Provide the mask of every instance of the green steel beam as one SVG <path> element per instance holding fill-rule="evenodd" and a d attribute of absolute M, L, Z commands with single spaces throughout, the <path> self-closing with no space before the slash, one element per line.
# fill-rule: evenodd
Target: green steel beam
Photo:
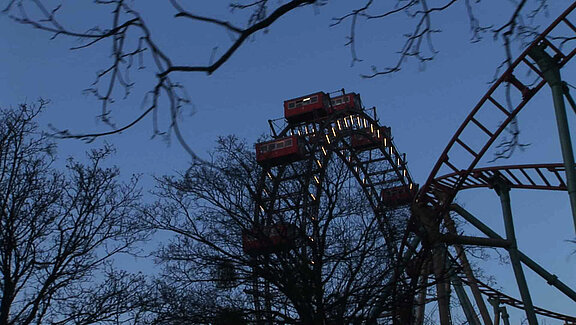
<path fill-rule="evenodd" d="M 518 251 L 521 262 L 523 263 L 544 279 L 550 285 L 555 287 L 571 299 L 576 302 L 576 292 L 564 283 L 559 280 L 557 276 L 549 272 L 529 257 L 520 251 Z M 483 223 L 469 212 L 457 204 L 451 204 L 451 210 L 456 212 L 466 220 L 489 237 L 494 238 L 503 239 L 498 234 L 489 227 Z"/>
<path fill-rule="evenodd" d="M 495 318 L 494 325 L 500 325 L 500 317 L 501 317 L 503 321 L 503 325 L 510 325 L 509 316 L 509 315 L 505 306 L 500 306 L 500 302 L 497 298 L 495 299 L 489 298 L 489 302 L 493 305 Z"/>
<path fill-rule="evenodd" d="M 507 248 L 511 246 L 511 242 L 507 240 L 503 239 L 493 238 L 486 238 L 469 236 L 455 235 L 447 233 L 449 234 L 441 234 L 440 238 L 443 243 L 450 244 L 472 245 L 476 246 L 497 247 Z"/>
<path fill-rule="evenodd" d="M 500 316 L 501 312 L 499 299 L 497 298 L 493 298 L 489 297 L 488 300 L 489 303 L 493 306 L 494 318 L 494 325 L 500 325 Z"/>
<path fill-rule="evenodd" d="M 500 307 L 502 317 L 504 325 L 510 325 L 509 316 L 509 315 L 505 306 L 501 306 L 503 307 Z"/>
<path fill-rule="evenodd" d="M 553 99 L 557 125 L 566 174 L 568 191 L 571 207 L 574 226 L 576 232 L 576 173 L 574 156 L 564 99 L 564 86 L 561 78 L 560 71 L 555 59 L 545 52 L 545 46 L 534 46 L 529 50 L 529 55 L 536 63 L 540 67 L 543 77 L 551 88 Z"/>
<path fill-rule="evenodd" d="M 509 192 L 510 192 L 510 186 L 501 178 L 496 176 L 494 179 L 494 188 L 500 198 L 507 240 L 511 242 L 511 246 L 507 249 L 509 254 L 511 263 L 515 276 L 520 294 L 525 307 L 524 308 L 529 325 L 536 325 L 538 324 L 533 304 L 526 280 L 522 267 L 519 256 L 514 228 Z"/>
<path fill-rule="evenodd" d="M 450 298 L 449 283 L 447 280 L 445 250 L 444 246 L 437 243 L 433 249 L 433 267 L 436 284 L 436 292 L 440 324 L 441 325 L 451 325 L 452 323 L 450 313 Z"/>
<path fill-rule="evenodd" d="M 492 319 L 491 319 L 487 308 L 477 284 L 475 281 L 475 277 L 471 268 L 464 249 L 461 244 L 453 244 L 457 254 L 457 257 L 460 261 L 462 268 L 463 272 L 470 282 L 468 284 L 471 290 L 480 314 L 485 325 L 493 325 Z M 452 218 L 449 213 L 445 213 L 443 217 L 445 226 L 448 231 L 448 234 L 457 235 L 458 233 L 454 222 Z"/>
<path fill-rule="evenodd" d="M 466 318 L 468 323 L 471 325 L 481 325 L 479 318 L 476 314 L 472 304 L 466 293 L 465 289 L 463 288 L 462 281 L 455 275 L 451 275 L 451 281 Z"/>

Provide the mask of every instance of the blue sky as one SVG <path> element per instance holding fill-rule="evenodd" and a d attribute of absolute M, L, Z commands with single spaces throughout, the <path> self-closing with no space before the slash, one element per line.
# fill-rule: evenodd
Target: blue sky
<path fill-rule="evenodd" d="M 267 33 L 259 33 L 249 41 L 220 69 L 211 76 L 203 74 L 181 74 L 176 77 L 187 89 L 193 104 L 182 113 L 181 127 L 189 145 L 204 158 L 218 136 L 234 134 L 252 143 L 268 130 L 267 120 L 282 116 L 283 100 L 318 91 L 334 91 L 341 88 L 360 93 L 366 107 L 376 106 L 382 124 L 391 126 L 395 143 L 401 152 L 406 152 L 409 169 L 417 183 L 423 183 L 453 133 L 489 87 L 497 65 L 502 61 L 504 50 L 488 35 L 483 42 L 471 44 L 467 18 L 463 3 L 436 20 L 438 28 L 444 31 L 436 37 L 435 47 L 440 51 L 434 61 L 424 67 L 412 63 L 396 74 L 369 79 L 360 78 L 360 74 L 369 72 L 372 64 L 383 67 L 396 61 L 395 51 L 400 47 L 401 20 L 363 22 L 358 29 L 357 53 L 363 61 L 352 67 L 349 49 L 343 46 L 349 25 L 328 28 L 331 18 L 347 11 L 349 2 L 337 1 L 318 10 L 303 8 L 281 19 Z M 40 121 L 44 127 L 49 123 L 70 131 L 103 130 L 107 127 L 95 119 L 100 106 L 95 99 L 81 92 L 94 80 L 95 72 L 104 66 L 108 53 L 106 47 L 73 51 L 67 49 L 79 44 L 78 40 L 60 37 L 50 41 L 50 35 L 12 22 L 5 16 L 0 16 L 0 28 L 3 32 L 0 42 L 0 106 L 14 106 L 24 101 L 31 102 L 40 97 L 51 100 L 51 105 Z M 572 254 L 576 246 L 565 241 L 575 236 L 566 194 L 513 190 L 511 194 L 520 249 L 554 273 L 572 287 L 576 287 L 576 255 Z M 191 159 L 174 139 L 170 145 L 158 139 L 150 140 L 153 125 L 149 119 L 126 132 L 106 139 L 119 149 L 113 161 L 126 173 L 144 173 L 144 186 L 152 185 L 151 175 L 160 175 L 184 169 Z M 174 12 L 169 6 L 154 5 L 149 1 L 142 9 L 160 43 L 168 48 L 178 62 L 196 64 L 207 63 L 214 45 L 222 51 L 229 42 L 229 36 L 220 28 L 182 21 L 164 23 Z M 521 140 L 531 145 L 524 151 L 519 151 L 510 159 L 495 164 L 540 163 L 561 162 L 550 91 L 546 86 L 529 104 L 520 115 Z M 499 199 L 494 192 L 484 189 L 460 193 L 456 199 L 471 212 L 503 235 Z M 543 281 L 526 271 L 536 305 L 567 313 L 574 311 L 574 303 L 559 295 Z M 89 26 L 102 16 L 85 3 L 75 2 L 62 13 L 66 23 Z M 489 262 L 481 265 L 509 295 L 518 296 L 510 266 Z M 138 85 L 132 96 L 125 100 L 118 100 L 114 108 L 119 124 L 139 114 L 141 100 Z M 80 141 L 63 140 L 58 142 L 61 156 L 77 156 L 90 147 Z M 187 8 L 229 19 L 229 13 L 222 3 L 206 3 Z M 538 20 L 546 27 L 571 1 L 550 1 L 549 15 Z M 502 8 L 490 7 L 479 13 L 488 24 L 507 14 Z M 574 84 L 574 62 L 562 70 L 566 80 Z M 145 70 L 131 76 L 143 88 L 147 82 Z M 574 130 L 575 114 L 569 111 L 571 129 Z"/>

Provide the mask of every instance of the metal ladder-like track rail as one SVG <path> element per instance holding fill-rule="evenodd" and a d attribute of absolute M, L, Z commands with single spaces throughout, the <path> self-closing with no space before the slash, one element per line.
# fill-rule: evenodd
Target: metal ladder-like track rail
<path fill-rule="evenodd" d="M 561 70 L 576 54 L 576 42 L 568 42 L 576 37 L 576 25 L 571 22 L 575 15 L 576 1 L 569 8 L 552 23 L 507 69 L 480 100 L 457 130 L 440 156 L 429 176 L 417 195 L 416 204 L 429 207 L 436 215 L 438 219 L 447 214 L 456 195 L 460 190 L 485 187 L 492 188 L 494 177 L 504 180 L 510 188 L 550 190 L 566 191 L 565 167 L 561 164 L 538 164 L 475 168 L 495 142 L 512 123 L 530 100 L 546 83 L 543 73 L 536 62 L 529 55 L 536 49 L 545 49 L 550 57 L 555 59 L 557 67 Z M 470 286 L 476 286 L 483 295 L 496 299 L 501 303 L 525 310 L 524 302 L 508 296 L 476 279 L 470 279 L 460 272 L 457 276 Z M 576 324 L 576 317 L 560 314 L 538 307 L 534 307 L 534 313 L 564 321 L 568 324 Z M 405 235 L 404 244 L 411 236 Z"/>
<path fill-rule="evenodd" d="M 522 301 L 509 296 L 495 289 L 483 282 L 477 279 L 473 280 L 479 288 L 482 293 L 488 297 L 496 300 L 503 304 L 505 304 L 519 309 L 523 309 L 526 307 Z M 534 306 L 534 311 L 538 314 L 548 317 L 564 321 L 569 324 L 576 324 L 576 317 L 563 314 L 551 311 L 540 307 Z M 460 272 L 457 275 L 462 281 L 468 285 L 470 285 L 470 282 L 464 273 Z"/>
<path fill-rule="evenodd" d="M 431 203 L 446 210 L 458 191 L 462 188 L 473 170 L 497 139 L 512 122 L 529 101 L 546 83 L 541 72 L 529 55 L 533 48 L 546 45 L 552 57 L 556 58 L 560 69 L 576 55 L 576 44 L 564 41 L 576 37 L 576 26 L 568 19 L 574 16 L 573 10 L 576 6 L 575 2 L 560 16 L 518 57 L 485 94 L 460 126 L 444 150 L 418 195 L 418 201 Z M 481 145 L 474 145 L 470 139 L 464 139 L 464 135 L 467 131 L 484 134 L 484 140 Z M 442 170 L 454 173 L 453 181 L 449 183 L 439 183 L 438 175 Z M 507 87 L 512 92 L 511 97 L 519 99 L 507 108 L 506 101 L 497 95 L 505 92 Z M 500 115 L 501 123 L 489 125 L 481 119 L 486 116 Z M 519 71 L 531 71 L 534 80 L 519 80 Z M 442 192 L 442 198 L 438 197 L 437 192 Z M 455 155 L 456 150 L 461 155 Z"/>
<path fill-rule="evenodd" d="M 460 186 L 460 190 L 475 188 L 492 187 L 491 181 L 497 174 L 501 177 L 505 177 L 510 188 L 567 191 L 564 171 L 565 171 L 564 165 L 560 163 L 554 164 L 539 164 L 517 165 L 490 167 L 473 169 Z M 436 186 L 449 189 L 456 185 L 460 178 L 460 173 L 452 173 L 435 178 Z"/>

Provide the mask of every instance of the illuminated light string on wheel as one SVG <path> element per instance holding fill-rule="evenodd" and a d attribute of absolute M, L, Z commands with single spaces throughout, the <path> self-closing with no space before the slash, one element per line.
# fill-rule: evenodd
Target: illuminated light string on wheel
<path fill-rule="evenodd" d="M 405 209 L 413 200 L 417 188 L 414 184 L 404 162 L 392 142 L 386 138 L 391 136 L 388 127 L 384 133 L 375 116 L 370 116 L 367 111 L 361 104 L 360 95 L 353 93 L 346 93 L 336 98 L 341 98 L 337 105 L 329 104 L 330 97 L 321 91 L 313 94 L 285 101 L 284 106 L 286 125 L 282 130 L 272 130 L 274 135 L 272 140 L 256 144 L 256 160 L 262 167 L 261 185 L 257 202 L 262 202 L 266 208 L 256 219 L 263 223 L 259 228 L 269 229 L 289 219 L 295 229 L 311 229 L 305 222 L 318 223 L 317 211 L 324 194 L 324 173 L 330 167 L 331 159 L 336 159 L 345 164 L 356 183 L 364 193 L 375 216 L 399 208 Z M 262 248 L 261 251 L 247 249 L 243 251 L 255 259 L 265 259 L 266 254 L 274 253 L 275 247 Z M 264 293 L 258 293 L 253 296 L 255 304 L 264 305 Z M 399 248 L 391 241 L 388 250 L 395 251 Z M 395 234 L 383 233 L 383 237 L 392 238 Z M 304 238 L 313 238 L 313 233 L 306 233 Z M 308 218 L 297 218 L 300 212 Z M 293 249 L 299 249 L 294 238 Z M 317 97 L 316 101 L 306 99 Z M 264 246 L 264 243 L 252 246 Z M 310 257 L 311 262 L 316 260 Z"/>

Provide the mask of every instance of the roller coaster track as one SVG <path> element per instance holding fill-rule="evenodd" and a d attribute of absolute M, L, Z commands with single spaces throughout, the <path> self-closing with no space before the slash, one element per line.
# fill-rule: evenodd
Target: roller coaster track
<path fill-rule="evenodd" d="M 478 188 L 493 188 L 493 180 L 496 176 L 504 179 L 510 188 L 523 189 L 567 191 L 564 169 L 564 164 L 556 163 L 554 164 L 536 164 L 501 166 L 497 166 L 473 169 L 468 177 L 463 183 L 459 190 Z M 525 306 L 522 301 L 509 296 L 491 287 L 485 283 L 477 279 L 470 280 L 460 269 L 457 276 L 469 286 L 473 280 L 483 294 L 504 304 L 524 310 Z M 534 311 L 540 315 L 564 321 L 568 324 L 576 324 L 576 317 L 557 313 L 540 307 L 534 306 Z M 444 187 L 449 188 L 457 182 L 459 176 L 457 172 L 441 176 L 435 179 L 436 183 Z"/>
<path fill-rule="evenodd" d="M 458 129 L 447 145 L 418 194 L 416 200 L 416 204 L 431 207 L 439 221 L 446 215 L 455 197 L 460 190 L 475 188 L 492 188 L 496 177 L 505 182 L 508 188 L 566 191 L 565 167 L 561 164 L 537 164 L 476 168 L 488 151 L 531 99 L 546 83 L 543 73 L 530 55 L 535 48 L 546 48 L 550 56 L 554 58 L 560 70 L 576 55 L 576 46 L 566 41 L 576 38 L 576 27 L 569 19 L 576 7 L 576 1 L 546 29 L 507 69 L 480 100 Z M 459 272 L 458 277 L 470 286 L 474 286 L 483 294 L 507 305 L 522 309 L 526 308 L 524 302 L 510 297 L 474 278 L 467 277 L 463 272 Z M 576 324 L 576 317 L 559 314 L 539 307 L 533 307 L 535 313 L 564 321 L 571 324 Z M 527 71 L 535 78 L 529 81 L 521 80 L 520 75 L 526 75 Z M 491 123 L 487 117 L 499 119 L 498 123 Z M 471 138 L 469 134 L 476 134 Z"/>
<path fill-rule="evenodd" d="M 495 299 L 501 303 L 520 309 L 524 309 L 526 307 L 522 301 L 509 296 L 495 289 L 481 281 L 475 278 L 474 282 L 479 288 L 482 293 L 483 294 L 491 298 Z M 564 321 L 570 324 L 576 324 L 576 317 L 566 315 L 559 313 L 554 312 L 546 309 L 534 306 L 534 309 L 537 314 L 548 317 Z M 464 273 L 460 272 L 458 275 L 459 278 L 469 285 L 471 284 Z"/>
<path fill-rule="evenodd" d="M 539 46 L 546 45 L 557 60 L 557 64 L 561 69 L 576 53 L 576 47 L 567 50 L 562 48 L 570 43 L 564 41 L 576 37 L 576 26 L 568 19 L 576 6 L 575 2 L 561 15 L 518 57 L 485 94 L 464 121 L 451 139 L 432 170 L 426 182 L 421 188 L 417 198 L 418 202 L 427 202 L 445 211 L 487 151 L 530 100 L 546 83 L 541 72 L 529 55 L 531 50 Z M 475 132 L 480 131 L 484 136 L 484 142 L 480 145 L 474 145 L 462 137 L 469 130 Z M 497 94 L 507 91 L 506 88 L 510 89 L 511 95 L 521 99 L 508 108 L 503 99 L 497 98 Z M 482 117 L 487 115 L 499 114 L 503 120 L 496 125 L 483 124 Z M 438 178 L 438 174 L 445 168 L 455 174 L 451 182 L 439 183 L 439 180 L 445 180 L 445 178 Z M 525 72 L 530 70 L 536 79 L 526 83 L 518 79 L 520 71 Z M 563 27 L 572 32 L 566 36 Z M 441 198 L 436 193 L 442 193 Z M 458 150 L 458 154 L 452 154 Z"/>
<path fill-rule="evenodd" d="M 567 190 L 564 172 L 566 167 L 560 163 L 554 164 L 539 164 L 517 165 L 492 167 L 478 168 L 472 170 L 467 178 L 460 184 L 460 190 L 475 188 L 492 188 L 492 181 L 496 175 L 506 178 L 508 184 L 511 188 L 547 190 L 565 191 Z M 438 187 L 446 188 L 448 190 L 454 187 L 460 179 L 460 173 L 452 173 L 438 177 L 434 180 Z"/>

